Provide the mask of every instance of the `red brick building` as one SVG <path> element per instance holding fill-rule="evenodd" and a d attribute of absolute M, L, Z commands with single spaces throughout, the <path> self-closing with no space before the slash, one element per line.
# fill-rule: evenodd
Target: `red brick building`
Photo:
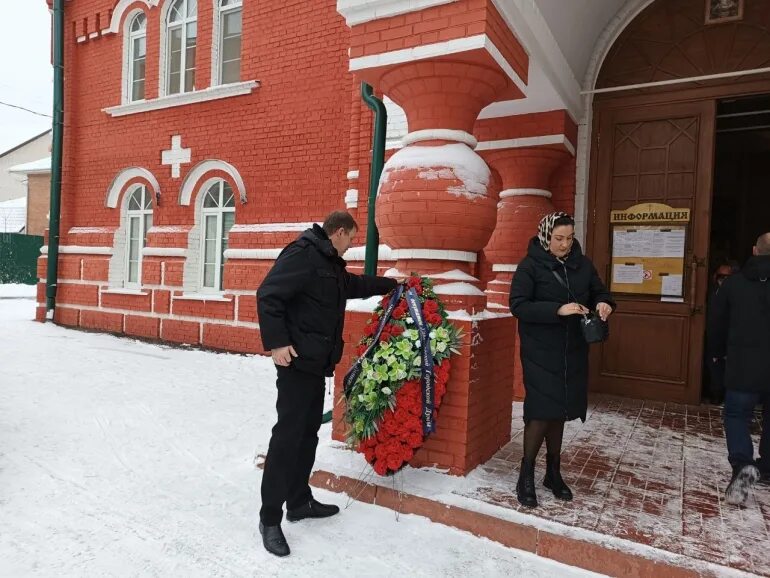
<path fill-rule="evenodd" d="M 360 83 L 365 80 L 387 99 L 389 110 L 389 151 L 377 201 L 381 271 L 395 275 L 416 271 L 435 277 L 455 322 L 466 327 L 464 354 L 453 366 L 452 385 L 442 408 L 442 427 L 415 459 L 464 472 L 491 456 L 510 436 L 511 396 L 523 394 L 515 364 L 515 324 L 506 307 L 510 280 L 541 215 L 557 208 L 575 213 L 579 235 L 603 276 L 612 272 L 610 212 L 648 201 L 691 210 L 681 292 L 672 298 L 634 293 L 618 296 L 622 307 L 613 320 L 613 341 L 595 349 L 591 379 L 600 390 L 679 401 L 698 400 L 705 297 L 713 215 L 721 194 L 712 177 L 721 165 L 713 153 L 720 117 L 761 120 L 762 95 L 770 92 L 770 13 L 762 0 L 709 3 L 702 0 L 603 0 L 599 2 L 488 0 L 73 0 L 65 3 L 65 122 L 60 263 L 55 320 L 61 324 L 240 352 L 261 352 L 254 291 L 283 245 L 332 210 L 346 207 L 365 226 L 373 116 L 360 99 Z M 354 344 L 368 313 L 350 310 L 346 340 Z M 737 136 L 763 123 L 723 126 Z M 362 267 L 362 248 L 346 254 L 353 268 Z M 42 282 L 38 318 L 45 317 Z"/>

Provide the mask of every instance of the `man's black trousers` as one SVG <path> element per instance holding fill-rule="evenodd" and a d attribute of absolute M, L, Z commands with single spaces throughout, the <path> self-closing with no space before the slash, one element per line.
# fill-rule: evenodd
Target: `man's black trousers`
<path fill-rule="evenodd" d="M 273 429 L 265 464 L 261 489 L 262 503 L 260 519 L 264 525 L 269 526 L 280 524 L 283 512 L 282 507 L 285 502 L 287 509 L 294 509 L 308 502 L 313 497 L 309 485 L 309 478 L 314 462 L 323 411 L 324 393 L 324 377 L 299 371 L 289 367 L 277 367 L 277 422 Z"/>

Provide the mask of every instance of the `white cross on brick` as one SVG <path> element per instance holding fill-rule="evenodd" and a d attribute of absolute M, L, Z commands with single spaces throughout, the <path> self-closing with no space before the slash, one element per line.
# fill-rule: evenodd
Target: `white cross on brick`
<path fill-rule="evenodd" d="M 181 135 L 174 135 L 172 138 L 171 149 L 162 151 L 162 165 L 171 165 L 172 169 L 172 178 L 179 178 L 181 164 L 191 163 L 191 148 L 181 148 Z"/>

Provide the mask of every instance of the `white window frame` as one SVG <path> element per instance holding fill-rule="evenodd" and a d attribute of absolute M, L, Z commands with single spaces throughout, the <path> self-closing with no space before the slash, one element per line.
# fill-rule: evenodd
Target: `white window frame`
<path fill-rule="evenodd" d="M 165 3 L 162 15 L 161 40 L 160 92 L 160 96 L 188 94 L 197 90 L 194 84 L 191 91 L 185 91 L 186 75 L 187 37 L 186 30 L 188 24 L 196 22 L 196 62 L 195 73 L 197 77 L 198 52 L 201 46 L 198 41 L 200 37 L 198 27 L 198 11 L 194 17 L 187 17 L 187 5 L 189 0 L 170 0 Z M 182 28 L 182 42 L 180 68 L 180 79 L 179 92 L 170 93 L 171 75 L 171 58 L 170 49 L 171 37 L 170 30 Z M 180 21 L 170 22 L 171 14 L 171 9 L 176 3 L 181 3 L 184 16 Z"/>
<path fill-rule="evenodd" d="M 123 72 L 122 99 L 122 104 L 139 103 L 145 101 L 147 93 L 147 77 L 145 68 L 145 99 L 132 100 L 133 90 L 133 52 L 134 40 L 144 36 L 145 38 L 145 64 L 146 62 L 147 34 L 147 15 L 140 9 L 136 9 L 129 13 L 124 22 Z M 144 29 L 138 32 L 132 32 L 133 24 L 136 18 L 143 14 L 145 18 L 145 24 Z"/>
<path fill-rule="evenodd" d="M 236 200 L 236 193 L 232 186 L 223 179 L 217 178 L 206 181 L 200 191 L 200 262 L 199 285 L 201 293 L 214 294 L 223 294 L 223 281 L 222 274 L 225 261 L 222 248 L 223 236 L 229 238 L 229 231 L 225 236 L 224 228 L 224 214 L 233 213 L 233 224 Z M 216 229 L 217 233 L 215 249 L 216 260 L 215 264 L 214 287 L 207 287 L 205 283 L 206 261 L 206 231 L 207 217 L 214 217 L 216 221 Z M 207 195 L 215 186 L 218 190 L 218 206 L 208 208 L 204 206 Z M 232 206 L 223 206 L 226 201 L 225 196 L 225 185 L 229 187 L 232 198 Z"/>
<path fill-rule="evenodd" d="M 224 36 L 224 31 L 223 20 L 226 13 L 238 10 L 242 12 L 243 6 L 243 0 L 235 0 L 232 5 L 222 6 L 222 0 L 213 0 L 214 4 L 213 9 L 214 18 L 213 27 L 212 58 L 212 66 L 211 85 L 216 86 L 223 85 L 222 74 L 223 76 L 223 58 L 224 52 L 223 48 Z M 241 44 L 241 72 L 239 80 L 229 84 L 242 81 L 243 77 L 242 62 L 242 57 L 243 49 Z M 241 40 L 243 37 L 243 28 L 241 34 Z"/>
<path fill-rule="evenodd" d="M 124 281 L 123 286 L 126 288 L 140 288 L 142 283 L 142 275 L 143 251 L 148 230 L 146 226 L 146 217 L 149 216 L 152 220 L 153 212 L 153 196 L 146 185 L 140 184 L 129 189 L 126 194 L 125 243 L 124 270 Z M 131 250 L 131 223 L 133 219 L 138 219 L 139 223 L 139 234 L 140 244 L 138 254 L 137 281 L 130 281 L 130 274 Z M 140 200 L 141 209 L 131 209 L 130 207 L 132 196 L 141 191 Z"/>

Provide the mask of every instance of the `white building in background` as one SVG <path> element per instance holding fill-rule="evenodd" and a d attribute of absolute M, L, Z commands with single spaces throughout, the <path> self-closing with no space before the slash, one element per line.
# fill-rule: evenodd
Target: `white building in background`
<path fill-rule="evenodd" d="M 52 137 L 50 129 L 6 151 L 0 153 L 0 202 L 25 197 L 27 192 L 27 175 L 9 172 L 12 167 L 39 160 L 50 155 Z"/>

